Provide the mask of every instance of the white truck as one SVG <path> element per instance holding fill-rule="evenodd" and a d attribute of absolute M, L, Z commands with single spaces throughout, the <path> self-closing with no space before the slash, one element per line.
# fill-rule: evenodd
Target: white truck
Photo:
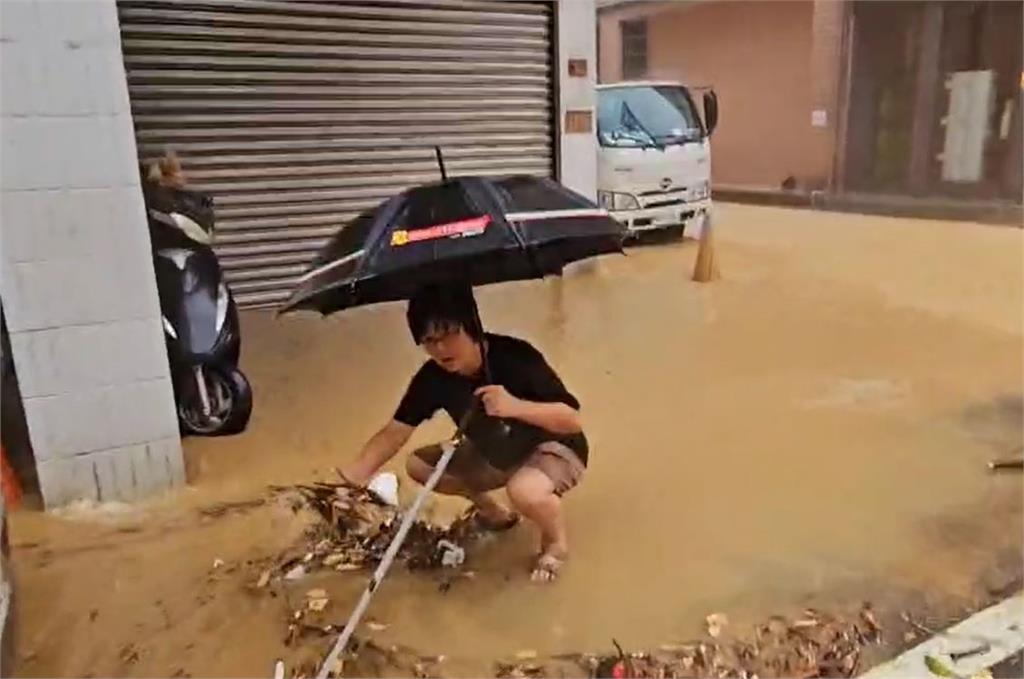
<path fill-rule="evenodd" d="M 710 178 L 711 164 L 710 136 L 718 121 L 718 102 L 714 91 L 706 88 L 703 96 L 704 118 L 702 122 L 689 88 L 677 82 L 645 81 L 598 85 L 598 202 L 622 223 L 632 238 L 644 232 L 665 229 L 678 236 L 699 226 L 711 206 Z"/>

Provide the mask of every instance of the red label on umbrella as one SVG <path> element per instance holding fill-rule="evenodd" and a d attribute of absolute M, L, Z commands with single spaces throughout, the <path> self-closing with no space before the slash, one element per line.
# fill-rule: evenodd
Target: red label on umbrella
<path fill-rule="evenodd" d="M 391 246 L 400 246 L 408 243 L 441 238 L 464 237 L 478 235 L 484 232 L 491 220 L 489 215 L 413 230 L 397 230 L 392 233 Z"/>

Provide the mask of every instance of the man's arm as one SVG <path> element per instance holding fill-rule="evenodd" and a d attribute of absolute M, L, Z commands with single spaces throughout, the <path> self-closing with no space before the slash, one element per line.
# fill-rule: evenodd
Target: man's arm
<path fill-rule="evenodd" d="M 342 468 L 341 473 L 344 479 L 356 485 L 365 486 L 380 467 L 392 459 L 409 439 L 415 428 L 393 419 L 371 437 L 363 447 L 356 459 Z"/>
<path fill-rule="evenodd" d="M 562 402 L 538 402 L 521 399 L 513 396 L 501 385 L 489 385 L 477 389 L 475 393 L 482 401 L 488 415 L 505 419 L 516 419 L 559 435 L 575 434 L 582 431 L 581 417 L 578 410 Z"/>

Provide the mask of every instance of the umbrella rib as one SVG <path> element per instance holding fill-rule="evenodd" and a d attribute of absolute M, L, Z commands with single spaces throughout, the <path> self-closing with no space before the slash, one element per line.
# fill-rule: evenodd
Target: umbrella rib
<path fill-rule="evenodd" d="M 321 266 L 308 272 L 298 279 L 300 284 L 320 274 L 333 269 L 363 255 L 366 249 L 361 249 L 345 256 Z"/>
<path fill-rule="evenodd" d="M 402 201 L 393 196 L 381 208 L 382 215 L 378 215 L 375 225 L 369 236 L 363 249 L 364 255 L 360 260 L 352 277 L 352 284 L 353 288 L 362 275 L 367 263 L 378 251 L 382 243 L 387 241 L 385 237 L 390 231 L 387 227 L 396 212 L 400 207 L 408 191 L 401 193 Z"/>
<path fill-rule="evenodd" d="M 606 217 L 610 216 L 607 210 L 602 209 L 582 208 L 580 209 L 530 211 L 506 213 L 505 218 L 510 221 L 533 221 L 545 219 L 572 218 L 587 217 Z"/>

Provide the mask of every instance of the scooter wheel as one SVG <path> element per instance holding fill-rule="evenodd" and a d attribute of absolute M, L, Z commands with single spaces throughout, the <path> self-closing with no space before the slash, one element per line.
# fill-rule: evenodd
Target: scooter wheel
<path fill-rule="evenodd" d="M 213 401 L 210 414 L 204 414 L 198 400 L 198 390 L 194 388 L 186 390 L 187 395 L 178 405 L 178 413 L 183 433 L 204 436 L 220 436 L 236 434 L 245 429 L 251 416 L 253 402 L 251 386 L 243 374 L 236 368 L 227 369 L 208 365 L 203 371 L 207 391 Z"/>

